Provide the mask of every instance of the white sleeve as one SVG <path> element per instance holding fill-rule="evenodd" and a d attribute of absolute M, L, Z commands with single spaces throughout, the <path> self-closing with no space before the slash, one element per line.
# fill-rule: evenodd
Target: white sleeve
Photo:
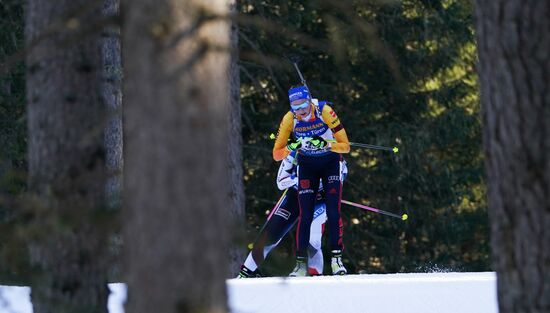
<path fill-rule="evenodd" d="M 342 160 L 340 163 L 340 172 L 341 182 L 343 182 L 346 178 L 348 173 L 347 164 L 345 160 Z"/>
<path fill-rule="evenodd" d="M 280 190 L 284 190 L 296 186 L 298 182 L 298 178 L 296 177 L 296 173 L 294 163 L 294 156 L 290 155 L 283 159 L 278 171 L 277 180 L 277 185 Z"/>

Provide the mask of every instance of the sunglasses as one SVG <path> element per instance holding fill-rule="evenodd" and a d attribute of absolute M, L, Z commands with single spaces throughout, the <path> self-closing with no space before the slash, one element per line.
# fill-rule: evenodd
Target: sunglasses
<path fill-rule="evenodd" d="M 305 100 L 305 101 L 299 104 L 293 105 L 291 105 L 292 110 L 295 111 L 306 108 L 309 106 L 309 100 Z"/>

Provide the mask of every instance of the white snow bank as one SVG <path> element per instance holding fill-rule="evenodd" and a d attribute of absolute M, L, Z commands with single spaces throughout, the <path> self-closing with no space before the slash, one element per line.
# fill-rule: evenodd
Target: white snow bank
<path fill-rule="evenodd" d="M 382 313 L 498 313 L 496 290 L 496 273 L 488 272 L 486 273 L 432 273 L 410 274 L 358 275 L 334 277 L 329 276 L 297 278 L 278 278 L 232 279 L 227 281 L 230 305 L 232 313 L 264 313 L 295 312 L 306 313 L 310 312 L 365 313 L 371 312 Z"/>
<path fill-rule="evenodd" d="M 361 313 L 492 313 L 498 313 L 496 293 L 496 273 L 488 272 L 486 273 L 437 273 L 403 274 L 330 276 L 297 278 L 275 278 L 231 279 L 227 280 L 229 306 L 232 313 L 290 313 L 295 312 L 306 313 L 310 312 Z M 30 287 L 0 286 L 0 313 L 33 313 L 30 301 Z M 109 313 L 124 313 L 123 306 L 126 299 L 126 287 L 124 283 L 108 284 L 111 291 L 108 304 Z"/>
<path fill-rule="evenodd" d="M 30 299 L 30 293 L 31 289 L 28 287 L 4 286 L 0 286 L 0 313 L 32 313 L 33 311 Z M 126 300 L 126 285 L 122 283 L 109 283 L 110 294 L 108 300 L 108 307 L 109 313 L 124 313 L 123 306 Z"/>
<path fill-rule="evenodd" d="M 8 286 L 0 286 L 0 312 L 5 313 L 23 313 L 32 312 L 32 307 L 30 301 L 30 287 Z"/>

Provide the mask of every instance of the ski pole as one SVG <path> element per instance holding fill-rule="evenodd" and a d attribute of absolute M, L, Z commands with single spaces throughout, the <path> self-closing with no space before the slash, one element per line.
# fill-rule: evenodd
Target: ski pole
<path fill-rule="evenodd" d="M 350 142 L 351 147 L 352 146 L 365 148 L 377 150 L 394 151 L 392 152 L 397 153 L 399 149 L 396 147 L 389 147 L 374 145 L 360 143 Z M 309 90 L 309 87 L 307 85 L 306 81 L 299 68 L 298 65 L 299 58 L 296 56 L 290 56 L 289 58 L 297 72 L 300 78 L 303 85 Z M 272 136 L 274 136 L 273 133 Z"/>
<path fill-rule="evenodd" d="M 341 203 L 347 204 L 353 206 L 364 209 L 370 211 L 393 217 L 398 218 L 404 221 L 408 219 L 408 215 L 406 214 L 402 214 L 401 216 L 393 213 L 374 208 L 360 204 L 352 202 L 345 200 L 341 200 Z"/>
<path fill-rule="evenodd" d="M 349 142 L 350 146 L 359 147 L 364 148 L 377 150 L 392 151 L 397 154 L 399 150 L 398 147 L 390 147 L 375 145 L 352 142 Z M 271 133 L 269 138 L 273 140 L 277 138 L 276 137 L 275 134 Z M 336 142 L 336 140 L 325 140 L 328 142 Z M 309 138 L 304 138 L 304 140 L 311 139 Z"/>
<path fill-rule="evenodd" d="M 248 244 L 248 249 L 252 250 L 254 244 L 260 237 L 262 233 L 263 232 L 272 216 L 275 212 L 280 206 L 285 198 L 288 189 L 285 189 L 285 190 L 271 211 L 262 227 L 260 229 L 255 239 L 252 243 Z"/>
<path fill-rule="evenodd" d="M 396 153 L 400 150 L 396 147 L 390 147 L 375 145 L 360 143 L 353 142 L 349 142 L 350 146 L 359 147 L 364 148 L 377 150 L 392 151 L 395 153 Z M 336 142 L 336 140 L 325 140 L 328 142 Z M 308 138 L 303 138 L 306 139 L 310 139 Z"/>
<path fill-rule="evenodd" d="M 365 148 L 377 150 L 394 151 L 392 152 L 397 153 L 399 149 L 396 147 L 389 147 L 374 145 L 360 143 L 350 142 L 351 147 L 352 146 Z M 308 87 L 305 79 L 300 70 L 298 66 L 298 57 L 294 56 L 290 56 L 289 58 L 297 72 L 300 78 L 303 85 L 309 90 L 309 87 Z M 273 133 L 272 136 L 274 136 Z M 336 141 L 331 141 L 334 142 Z"/>
<path fill-rule="evenodd" d="M 367 144 L 360 143 L 350 142 L 351 147 L 352 146 L 365 148 L 370 149 L 378 150 L 393 151 L 394 153 L 398 153 L 399 150 L 398 147 L 390 147 L 382 146 Z"/>

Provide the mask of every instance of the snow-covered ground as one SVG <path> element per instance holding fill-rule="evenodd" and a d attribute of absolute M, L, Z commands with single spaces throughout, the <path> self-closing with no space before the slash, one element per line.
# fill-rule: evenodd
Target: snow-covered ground
<path fill-rule="evenodd" d="M 352 275 L 336 277 L 326 276 L 319 277 L 289 278 L 234 279 L 228 281 L 229 302 L 233 313 L 269 313 L 284 312 L 317 313 L 321 312 L 342 313 L 460 313 L 498 313 L 496 293 L 496 275 L 490 272 L 485 273 L 428 273 L 406 274 L 364 275 Z"/>
<path fill-rule="evenodd" d="M 231 279 L 227 280 L 229 303 L 232 313 L 266 313 L 295 312 L 306 313 L 310 312 L 365 313 L 371 312 L 378 313 L 498 313 L 496 293 L 496 275 L 490 271 L 482 273 L 427 273 L 368 275 L 352 275 L 337 277 L 328 276 L 299 278 L 277 278 Z M 29 298 L 30 289 L 26 287 L 1 286 L 0 291 L 0 313 L 31 313 L 32 309 Z M 126 294 L 125 284 L 109 284 L 112 294 L 109 298 L 109 313 L 122 313 Z"/>
<path fill-rule="evenodd" d="M 0 313 L 33 313 L 30 297 L 30 287 L 0 286 Z M 108 285 L 111 293 L 108 299 L 108 307 L 109 313 L 124 313 L 123 305 L 126 299 L 126 288 L 125 284 L 119 283 L 113 283 Z"/>

